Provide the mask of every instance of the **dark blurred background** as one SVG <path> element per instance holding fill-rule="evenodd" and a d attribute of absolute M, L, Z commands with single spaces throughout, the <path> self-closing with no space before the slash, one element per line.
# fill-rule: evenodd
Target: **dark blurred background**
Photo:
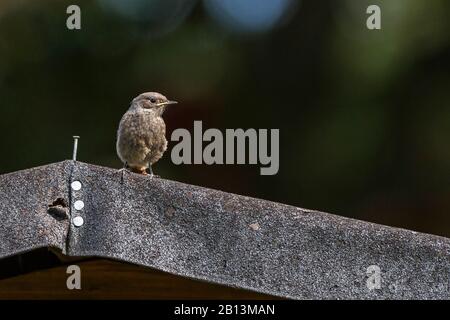
<path fill-rule="evenodd" d="M 450 2 L 443 0 L 348 1 L 242 0 L 128 0 L 64 1 L 0 0 L 0 174 L 72 158 L 72 135 L 81 135 L 78 157 L 80 161 L 117 168 L 122 166 L 115 153 L 116 128 L 131 99 L 143 91 L 158 91 L 181 103 L 165 113 L 169 136 L 176 127 L 192 130 L 194 120 L 203 120 L 203 128 L 280 128 L 280 171 L 276 176 L 259 176 L 259 166 L 241 165 L 173 165 L 170 160 L 170 150 L 154 168 L 156 173 L 165 178 L 384 224 L 450 236 L 450 18 Z M 66 7 L 72 4 L 81 6 L 82 29 L 73 31 L 66 29 Z M 366 9 L 371 3 L 381 6 L 382 30 L 366 29 Z"/>

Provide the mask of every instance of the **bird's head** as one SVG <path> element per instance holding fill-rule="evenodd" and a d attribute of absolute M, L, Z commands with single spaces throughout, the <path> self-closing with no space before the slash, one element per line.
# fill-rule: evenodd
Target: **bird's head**
<path fill-rule="evenodd" d="M 163 95 L 159 93 L 155 92 L 147 92 L 141 94 L 132 100 L 131 104 L 131 108 L 144 111 L 153 112 L 157 115 L 162 115 L 168 105 L 176 104 L 178 102 L 169 100 Z"/>

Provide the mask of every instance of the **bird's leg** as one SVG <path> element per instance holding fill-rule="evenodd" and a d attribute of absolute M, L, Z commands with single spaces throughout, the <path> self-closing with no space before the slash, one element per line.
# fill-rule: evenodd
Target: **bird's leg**
<path fill-rule="evenodd" d="M 152 164 L 149 164 L 149 168 L 147 169 L 149 169 L 150 177 L 153 177 L 154 176 L 153 171 L 151 165 Z"/>
<path fill-rule="evenodd" d="M 159 178 L 159 176 L 154 174 L 152 168 L 151 164 L 149 164 L 149 169 L 148 167 L 149 171 L 149 173 L 150 177 L 154 178 L 153 177 Z"/>
<path fill-rule="evenodd" d="M 123 183 L 124 179 L 124 173 L 127 172 L 128 172 L 128 164 L 129 163 L 125 162 L 123 168 L 118 171 L 121 172 L 121 183 Z"/>

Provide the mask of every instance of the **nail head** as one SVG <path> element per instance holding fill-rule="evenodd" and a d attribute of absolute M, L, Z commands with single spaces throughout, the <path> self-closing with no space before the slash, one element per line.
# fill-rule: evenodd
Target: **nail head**
<path fill-rule="evenodd" d="M 82 186 L 80 181 L 76 181 L 72 182 L 71 186 L 74 191 L 78 191 L 80 190 Z"/>
<path fill-rule="evenodd" d="M 84 220 L 81 216 L 77 216 L 73 218 L 73 222 L 74 226 L 79 227 L 80 227 L 84 224 Z"/>
<path fill-rule="evenodd" d="M 84 202 L 80 200 L 77 200 L 74 204 L 75 209 L 78 210 L 82 210 L 84 207 Z"/>

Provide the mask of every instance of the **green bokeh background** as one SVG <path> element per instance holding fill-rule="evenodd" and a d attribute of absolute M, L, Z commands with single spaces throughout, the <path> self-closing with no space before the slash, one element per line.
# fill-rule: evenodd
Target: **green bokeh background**
<path fill-rule="evenodd" d="M 276 176 L 259 176 L 259 166 L 239 165 L 173 165 L 170 160 L 170 150 L 154 168 L 156 173 L 165 178 L 375 222 L 443 235 L 450 236 L 450 21 L 450 3 L 444 0 L 346 1 L 321 1 L 305 0 L 293 4 L 275 27 L 259 32 L 244 32 L 237 27 L 228 29 L 210 14 L 204 1 L 149 1 L 129 16 L 107 7 L 100 1 L 25 1 L 2 0 L 0 6 L 0 174 L 71 158 L 73 135 L 81 135 L 78 157 L 80 161 L 117 168 L 122 166 L 115 153 L 116 128 L 131 99 L 143 91 L 158 91 L 181 103 L 165 114 L 169 137 L 174 128 L 193 129 L 193 120 L 203 120 L 203 128 L 280 128 L 280 171 Z M 366 28 L 366 9 L 369 4 L 379 4 L 382 10 L 382 30 L 372 32 Z M 71 4 L 80 5 L 82 12 L 82 30 L 72 32 L 66 28 L 66 7 Z"/>

